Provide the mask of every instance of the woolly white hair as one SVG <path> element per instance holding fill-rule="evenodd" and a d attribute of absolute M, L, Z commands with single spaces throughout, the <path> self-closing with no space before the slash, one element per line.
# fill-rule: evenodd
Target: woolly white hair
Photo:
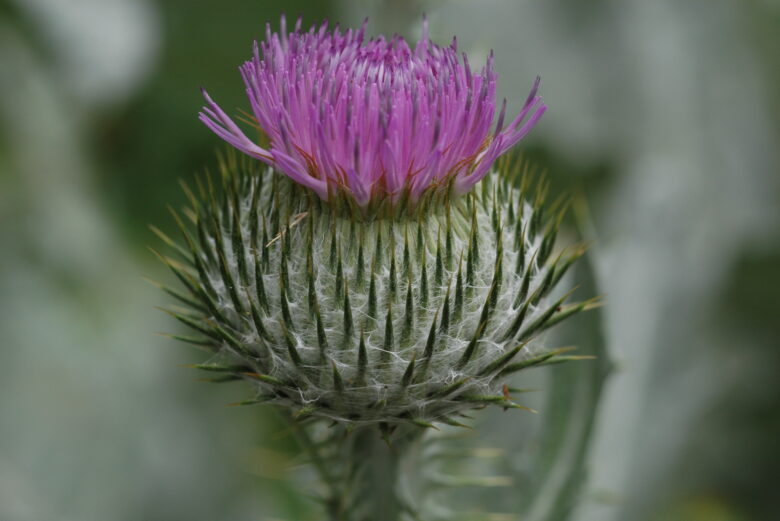
<path fill-rule="evenodd" d="M 504 378 L 520 369 L 561 359 L 559 351 L 541 352 L 534 339 L 546 328 L 592 305 L 592 301 L 563 305 L 565 297 L 551 303 L 548 296 L 569 266 L 585 251 L 580 247 L 549 262 L 562 212 L 556 210 L 552 219 L 543 219 L 544 184 L 530 184 L 528 176 L 502 170 L 485 178 L 474 192 L 456 198 L 446 187 L 412 208 L 396 207 L 366 214 L 342 201 L 325 203 L 270 169 L 242 166 L 229 159 L 222 162 L 222 190 L 200 184 L 197 196 L 187 189 L 192 207 L 186 211 L 194 226 L 181 225 L 188 248 L 179 248 L 189 267 L 164 257 L 189 292 L 168 291 L 188 305 L 191 313 L 172 313 L 204 337 L 179 337 L 211 349 L 214 357 L 197 368 L 222 373 L 218 380 L 244 379 L 256 385 L 257 399 L 292 407 L 297 417 L 319 416 L 350 423 L 415 423 L 425 427 L 436 421 L 458 425 L 454 417 L 468 409 L 492 404 L 514 408 Z"/>

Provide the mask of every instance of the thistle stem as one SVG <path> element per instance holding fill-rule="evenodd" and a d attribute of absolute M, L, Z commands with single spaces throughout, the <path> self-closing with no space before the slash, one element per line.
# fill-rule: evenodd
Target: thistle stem
<path fill-rule="evenodd" d="M 388 441 L 383 439 L 377 427 L 359 427 L 350 432 L 344 431 L 337 450 L 338 455 L 334 462 L 340 482 L 327 484 L 334 494 L 327 501 L 329 521 L 399 521 L 402 512 L 411 512 L 410 500 L 404 486 L 415 477 L 409 474 L 416 467 L 408 461 L 416 456 L 415 450 L 422 435 L 422 429 L 404 426 L 399 428 Z"/>

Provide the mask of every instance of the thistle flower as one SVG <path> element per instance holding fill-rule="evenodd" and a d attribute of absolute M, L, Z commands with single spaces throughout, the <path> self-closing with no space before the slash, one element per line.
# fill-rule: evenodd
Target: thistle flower
<path fill-rule="evenodd" d="M 364 31 L 328 31 L 326 24 L 301 33 L 300 21 L 288 36 L 282 19 L 282 35 L 270 34 L 241 69 L 258 127 L 271 139 L 267 149 L 251 141 L 209 97 L 200 119 L 231 145 L 260 162 L 228 154 L 220 163 L 221 190 L 208 181 L 189 193 L 188 225 L 179 219 L 187 247 L 178 247 L 185 263 L 163 257 L 188 291 L 167 290 L 186 305 L 190 312 L 171 312 L 200 336 L 179 338 L 208 348 L 214 357 L 198 369 L 220 373 L 218 380 L 246 380 L 257 390 L 254 400 L 281 404 L 300 418 L 320 416 L 345 424 L 409 425 L 456 424 L 465 410 L 492 405 L 515 408 L 507 378 L 523 368 L 570 359 L 559 351 L 543 351 L 532 341 L 552 325 L 595 304 L 591 301 L 564 304 L 569 294 L 551 301 L 550 296 L 570 265 L 584 252 L 579 248 L 552 255 L 562 213 L 561 205 L 542 209 L 547 188 L 522 174 L 520 165 L 503 159 L 496 175 L 485 177 L 498 156 L 523 137 L 545 111 L 535 85 L 520 114 L 504 127 L 504 107 L 493 128 L 495 81 L 491 56 L 479 75 L 471 72 L 466 58 L 458 60 L 455 42 L 445 49 L 430 42 L 426 31 L 413 52 L 401 38 L 364 40 Z M 392 207 L 391 212 L 364 212 L 374 204 Z M 468 190 L 481 179 L 481 189 Z"/>
<path fill-rule="evenodd" d="M 328 30 L 327 22 L 302 33 L 300 17 L 289 35 L 282 17 L 280 34 L 274 34 L 267 25 L 265 42 L 254 46 L 254 56 L 240 67 L 253 113 L 253 125 L 271 140 L 267 148 L 251 140 L 203 90 L 207 104 L 199 118 L 221 138 L 244 153 L 262 161 L 317 193 L 325 201 L 338 191 L 350 195 L 360 207 L 388 197 L 393 203 L 406 194 L 411 201 L 417 201 L 425 191 L 451 186 L 458 195 L 466 192 L 487 174 L 495 160 L 526 135 L 547 109 L 538 95 L 538 77 L 520 113 L 505 127 L 505 100 L 494 128 L 496 79 L 492 53 L 479 73 L 472 72 L 465 54 L 459 60 L 456 38 L 448 48 L 431 43 L 425 21 L 422 38 L 413 49 L 398 35 L 389 40 L 381 37 L 365 41 L 365 22 L 359 30 Z"/>

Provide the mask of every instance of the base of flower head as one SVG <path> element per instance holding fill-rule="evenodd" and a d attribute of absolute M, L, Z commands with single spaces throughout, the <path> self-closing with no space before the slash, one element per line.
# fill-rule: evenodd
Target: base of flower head
<path fill-rule="evenodd" d="M 271 402 L 292 409 L 297 418 L 324 417 L 342 422 L 383 424 L 412 423 L 426 428 L 436 422 L 457 425 L 463 412 L 490 405 L 516 409 L 506 378 L 519 370 L 568 359 L 563 351 L 544 351 L 534 342 L 541 332 L 564 319 L 596 304 L 592 301 L 564 304 L 569 295 L 551 298 L 568 267 L 585 251 L 580 247 L 552 256 L 562 211 L 550 207 L 551 219 L 544 219 L 541 206 L 546 192 L 542 185 L 533 186 L 505 161 L 496 176 L 488 176 L 477 190 L 457 198 L 446 186 L 404 213 L 402 204 L 367 210 L 333 200 L 328 203 L 281 175 L 230 156 L 221 163 L 221 189 L 199 182 L 196 191 L 189 191 L 191 227 L 181 223 L 186 245 L 180 249 L 185 264 L 164 257 L 187 291 L 169 291 L 189 307 L 190 313 L 171 313 L 199 335 L 182 339 L 209 348 L 213 357 L 196 368 L 218 374 L 218 380 L 243 380 L 253 384 L 257 397 L 246 403 Z"/>

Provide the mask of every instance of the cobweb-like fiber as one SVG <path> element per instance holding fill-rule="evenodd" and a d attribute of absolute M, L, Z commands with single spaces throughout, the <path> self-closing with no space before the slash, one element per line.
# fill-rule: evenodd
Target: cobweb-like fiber
<path fill-rule="evenodd" d="M 543 192 L 509 175 L 488 176 L 474 192 L 457 198 L 444 191 L 408 213 L 371 218 L 323 203 L 306 190 L 268 169 L 245 171 L 235 164 L 223 167 L 223 189 L 202 188 L 198 196 L 192 195 L 194 229 L 188 237 L 192 268 L 189 278 L 199 312 L 186 317 L 209 338 L 214 357 L 199 368 L 220 371 L 256 384 L 260 400 L 288 405 L 302 415 L 317 415 L 350 422 L 448 421 L 463 410 L 493 403 L 505 406 L 512 403 L 502 390 L 506 375 L 540 356 L 533 340 L 545 329 L 581 308 L 547 302 L 549 293 L 579 253 L 550 262 L 558 221 L 545 222 L 540 215 Z"/>

